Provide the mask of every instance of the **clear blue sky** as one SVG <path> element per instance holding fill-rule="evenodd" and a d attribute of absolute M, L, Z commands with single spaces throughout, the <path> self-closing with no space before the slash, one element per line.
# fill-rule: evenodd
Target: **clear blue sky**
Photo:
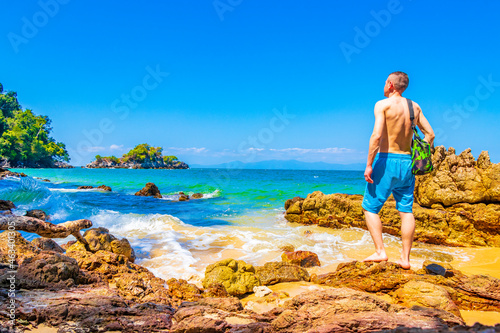
<path fill-rule="evenodd" d="M 374 102 L 383 98 L 383 85 L 388 73 L 401 69 L 410 75 L 410 85 L 405 95 L 419 103 L 438 134 L 436 144 L 455 147 L 458 152 L 470 147 L 476 158 L 482 150 L 489 150 L 493 162 L 500 162 L 500 148 L 497 137 L 500 122 L 499 1 L 467 1 L 443 2 L 426 0 L 376 1 L 284 1 L 272 2 L 259 0 L 181 1 L 110 1 L 42 0 L 38 1 L 3 1 L 0 16 L 0 80 L 6 90 L 17 91 L 22 106 L 52 118 L 54 138 L 67 144 L 74 164 L 79 165 L 89 162 L 96 154 L 120 156 L 128 149 L 142 142 L 165 147 L 165 154 L 174 154 L 188 163 L 210 164 L 238 160 L 292 159 L 338 163 L 365 162 L 372 127 Z"/>

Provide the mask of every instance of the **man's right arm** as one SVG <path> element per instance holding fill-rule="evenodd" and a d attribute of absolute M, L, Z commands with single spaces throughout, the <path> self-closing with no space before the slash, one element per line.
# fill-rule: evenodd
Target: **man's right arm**
<path fill-rule="evenodd" d="M 435 135 L 433 130 L 430 124 L 426 118 L 425 117 L 420 107 L 421 106 L 416 105 L 418 110 L 420 111 L 417 120 L 417 125 L 424 135 L 425 137 L 425 141 L 427 141 L 432 147 L 435 137 Z"/>

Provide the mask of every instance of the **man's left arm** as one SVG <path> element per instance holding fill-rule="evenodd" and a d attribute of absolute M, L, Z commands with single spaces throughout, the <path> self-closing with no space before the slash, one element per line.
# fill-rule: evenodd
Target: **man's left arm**
<path fill-rule="evenodd" d="M 375 119 L 375 123 L 374 127 L 369 143 L 369 150 L 368 154 L 367 163 L 364 175 L 366 181 L 373 184 L 373 180 L 371 179 L 372 171 L 373 171 L 372 166 L 377 153 L 379 151 L 381 139 L 385 125 L 385 110 L 383 106 L 381 101 L 376 103 L 374 111 Z"/>

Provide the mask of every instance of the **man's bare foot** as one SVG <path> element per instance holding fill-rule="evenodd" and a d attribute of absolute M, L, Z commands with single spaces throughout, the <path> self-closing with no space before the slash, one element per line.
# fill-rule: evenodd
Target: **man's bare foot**
<path fill-rule="evenodd" d="M 388 258 L 385 252 L 383 253 L 379 253 L 381 254 L 375 253 L 368 257 L 363 260 L 365 262 L 369 261 L 380 262 L 387 261 L 388 259 Z"/>
<path fill-rule="evenodd" d="M 404 260 L 400 259 L 396 261 L 397 264 L 402 267 L 402 268 L 407 270 L 411 268 L 409 261 Z"/>

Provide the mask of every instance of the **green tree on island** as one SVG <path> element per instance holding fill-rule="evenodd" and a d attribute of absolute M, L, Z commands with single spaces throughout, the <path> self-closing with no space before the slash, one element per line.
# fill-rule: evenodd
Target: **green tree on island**
<path fill-rule="evenodd" d="M 52 129 L 51 124 L 51 120 L 46 116 L 35 115 L 30 109 L 23 110 L 17 99 L 17 93 L 13 92 L 3 92 L 3 85 L 0 84 L 0 159 L 6 160 L 12 167 L 53 167 L 56 162 L 69 161 L 69 156 L 64 144 L 60 142 L 56 142 L 50 135 Z"/>
<path fill-rule="evenodd" d="M 96 155 L 94 159 L 98 162 L 105 161 L 113 161 L 115 164 L 132 162 L 135 163 L 143 163 L 147 161 L 158 163 L 163 160 L 163 164 L 169 165 L 178 162 L 178 158 L 172 155 L 166 156 L 162 156 L 163 151 L 163 147 L 153 147 L 146 143 L 138 145 L 127 153 L 126 153 L 119 159 L 114 156 L 107 157 L 105 156 Z"/>

